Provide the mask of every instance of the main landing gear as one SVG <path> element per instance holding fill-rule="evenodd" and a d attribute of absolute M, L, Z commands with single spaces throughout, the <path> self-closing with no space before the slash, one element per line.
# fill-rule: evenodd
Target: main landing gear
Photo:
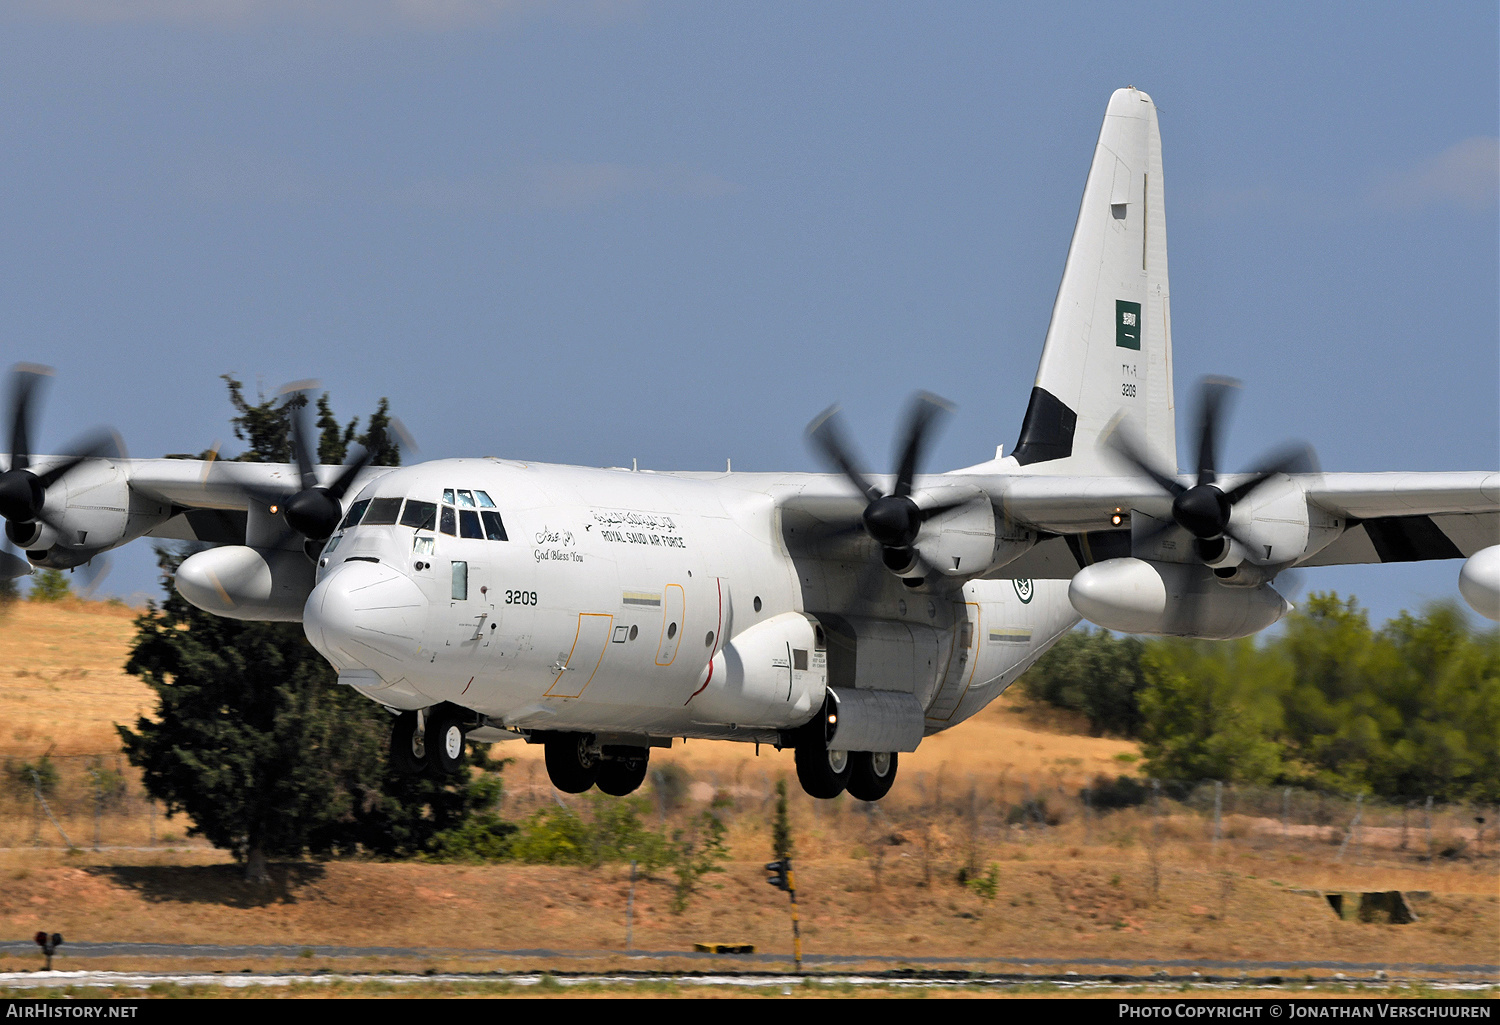
<path fill-rule="evenodd" d="M 472 714 L 448 702 L 420 711 L 405 711 L 398 715 L 392 729 L 390 745 L 390 765 L 397 774 L 409 776 L 426 775 L 441 782 L 458 774 L 466 764 L 465 738 Z"/>
<path fill-rule="evenodd" d="M 566 793 L 582 793 L 595 786 L 601 791 L 612 796 L 625 796 L 635 791 L 645 779 L 649 761 L 648 748 L 609 745 L 597 746 L 590 734 L 560 733 L 549 736 L 544 740 L 545 762 L 550 780 L 557 789 Z"/>
<path fill-rule="evenodd" d="M 880 800 L 890 791 L 896 777 L 898 758 L 895 752 L 849 752 L 833 751 L 810 743 L 797 746 L 795 750 L 795 762 L 798 778 L 805 792 L 814 798 L 831 799 L 846 791 L 857 800 L 872 802 Z"/>

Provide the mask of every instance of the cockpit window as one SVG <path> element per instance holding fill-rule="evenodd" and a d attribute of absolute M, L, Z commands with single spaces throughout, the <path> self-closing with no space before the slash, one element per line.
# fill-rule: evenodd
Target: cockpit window
<path fill-rule="evenodd" d="M 415 528 L 419 530 L 435 530 L 437 511 L 436 503 L 413 500 L 408 500 L 403 511 L 400 521 L 401 525 Z"/>
<path fill-rule="evenodd" d="M 402 502 L 401 498 L 376 498 L 371 501 L 362 524 L 367 525 L 396 525 Z"/>
<path fill-rule="evenodd" d="M 362 500 L 354 503 L 350 508 L 346 516 L 341 525 L 342 528 L 348 528 L 358 524 L 367 507 L 370 503 L 370 500 Z"/>
<path fill-rule="evenodd" d="M 443 504 L 437 509 L 441 533 L 465 538 L 499 541 L 509 541 L 508 534 L 495 502 L 486 491 L 471 489 L 443 489 Z"/>

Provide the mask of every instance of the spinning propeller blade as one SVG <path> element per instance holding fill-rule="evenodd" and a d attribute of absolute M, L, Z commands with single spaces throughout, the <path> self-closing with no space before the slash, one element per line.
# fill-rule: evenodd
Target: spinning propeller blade
<path fill-rule="evenodd" d="M 1108 435 L 1104 442 L 1117 456 L 1172 497 L 1172 522 L 1193 535 L 1201 556 L 1226 536 L 1248 548 L 1250 542 L 1238 536 L 1230 523 L 1233 508 L 1279 474 L 1313 471 L 1318 464 L 1311 448 L 1300 443 L 1282 449 L 1259 464 L 1253 476 L 1227 491 L 1218 486 L 1218 447 L 1229 405 L 1238 382 L 1223 378 L 1207 378 L 1201 383 L 1196 432 L 1198 443 L 1195 464 L 1195 485 L 1186 487 L 1151 460 L 1123 423 Z M 1149 540 L 1170 526 L 1166 525 L 1145 538 Z"/>
<path fill-rule="evenodd" d="M 47 509 L 47 492 L 88 460 L 124 457 L 123 444 L 114 432 L 101 429 L 91 433 L 66 449 L 67 458 L 40 473 L 32 470 L 31 442 L 35 410 L 41 388 L 53 373 L 52 369 L 33 364 L 18 364 L 11 370 L 9 465 L 0 476 L 0 516 L 6 520 L 6 535 L 19 544 L 35 536 L 37 522 L 45 523 L 61 533 L 62 527 L 55 511 Z"/>
<path fill-rule="evenodd" d="M 892 494 L 886 494 L 858 471 L 838 423 L 838 406 L 830 407 L 808 426 L 808 436 L 815 448 L 834 469 L 843 474 L 868 502 L 860 518 L 864 531 L 882 547 L 882 562 L 889 570 L 905 577 L 920 568 L 922 577 L 933 571 L 914 545 L 923 523 L 955 507 L 951 504 L 923 509 L 911 498 L 914 479 L 934 426 L 953 409 L 951 404 L 931 393 L 921 392 L 914 397 L 908 409 Z"/>

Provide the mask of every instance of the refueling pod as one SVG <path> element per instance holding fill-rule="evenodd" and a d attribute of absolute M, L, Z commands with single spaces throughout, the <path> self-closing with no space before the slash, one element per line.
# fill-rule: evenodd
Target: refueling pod
<path fill-rule="evenodd" d="M 1491 620 L 1500 621 L 1500 544 L 1478 551 L 1464 562 L 1459 575 L 1459 588 L 1467 603 L 1479 614 Z"/>
<path fill-rule="evenodd" d="M 1133 558 L 1114 558 L 1084 568 L 1073 577 L 1069 587 L 1069 600 L 1081 616 L 1100 626 L 1123 633 L 1190 636 L 1212 639 L 1230 639 L 1251 635 L 1277 622 L 1292 606 L 1268 584 L 1229 587 L 1220 583 L 1208 568 L 1198 565 L 1149 562 Z"/>
<path fill-rule="evenodd" d="M 218 616 L 247 620 L 302 622 L 304 605 L 314 586 L 315 565 L 302 552 L 229 545 L 209 549 L 190 556 L 176 570 L 175 585 L 180 594 L 194 606 Z"/>

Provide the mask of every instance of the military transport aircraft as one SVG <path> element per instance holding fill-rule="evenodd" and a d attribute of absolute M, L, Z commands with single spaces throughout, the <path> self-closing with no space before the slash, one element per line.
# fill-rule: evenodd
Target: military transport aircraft
<path fill-rule="evenodd" d="M 946 406 L 931 394 L 914 400 L 893 475 L 861 474 L 831 411 L 810 426 L 810 440 L 838 473 L 672 473 L 550 465 L 507 459 L 447 459 L 401 468 L 313 465 L 305 423 L 293 430 L 296 465 L 119 458 L 102 436 L 69 456 L 32 456 L 28 440 L 38 367 L 15 370 L 9 461 L 0 483 L 7 537 L 27 555 L 3 557 L 10 576 L 35 566 L 71 568 L 142 535 L 209 542 L 176 571 L 180 594 L 205 611 L 240 619 L 298 621 L 344 683 L 393 711 L 392 759 L 407 771 L 457 772 L 468 740 L 543 743 L 550 779 L 562 791 L 628 794 L 644 780 L 650 750 L 687 737 L 793 746 L 800 783 L 812 796 L 879 800 L 893 784 L 899 755 L 984 708 L 1082 617 L 1115 631 L 1211 638 L 1243 637 L 1277 622 L 1290 607 L 1271 584 L 1288 567 L 1463 558 L 1459 588 L 1477 612 L 1500 620 L 1500 472 L 1318 473 L 1309 450 L 1289 448 L 1248 473 L 1222 473 L 1217 460 L 1228 382 L 1202 386 L 1192 474 L 1178 474 L 1162 163 L 1156 108 L 1146 93 L 1127 87 L 1109 100 L 1035 382 L 1014 450 L 982 464 L 937 474 L 918 473 L 924 447 Z"/>

